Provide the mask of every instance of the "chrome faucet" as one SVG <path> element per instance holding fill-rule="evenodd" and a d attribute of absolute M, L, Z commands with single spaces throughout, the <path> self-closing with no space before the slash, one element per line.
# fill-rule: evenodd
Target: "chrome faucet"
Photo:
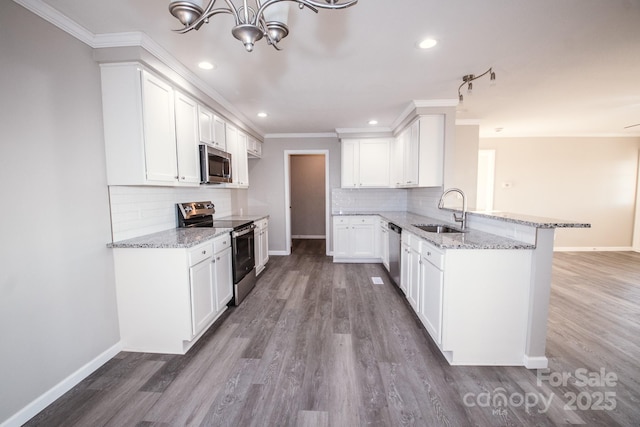
<path fill-rule="evenodd" d="M 466 220 L 467 206 L 466 197 L 464 193 L 461 189 L 455 188 L 451 188 L 444 191 L 439 201 L 438 206 L 439 209 L 442 209 L 444 204 L 444 200 L 447 195 L 452 192 L 456 192 L 460 194 L 462 198 L 463 202 L 462 212 L 460 216 L 454 212 L 453 217 L 455 222 L 461 222 L 461 229 L 465 231 L 466 225 Z"/>

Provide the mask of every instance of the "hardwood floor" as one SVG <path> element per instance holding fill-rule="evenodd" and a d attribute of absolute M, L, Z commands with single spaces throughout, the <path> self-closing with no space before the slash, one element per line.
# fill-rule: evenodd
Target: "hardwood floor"
<path fill-rule="evenodd" d="M 132 353 L 122 352 L 30 421 L 29 426 L 471 426 L 563 425 L 573 423 L 604 426 L 640 425 L 640 253 L 556 253 L 554 264 L 547 351 L 551 369 L 538 382 L 537 372 L 518 367 L 451 367 L 445 361 L 381 265 L 335 264 L 325 255 L 324 240 L 295 241 L 291 257 L 272 257 L 256 288 L 239 307 L 230 309 L 186 356 Z M 618 375 L 616 383 L 602 386 L 594 379 L 591 384 L 581 386 L 582 369 L 593 376 L 601 373 Z M 374 285 L 370 279 L 375 276 L 383 277 L 384 285 Z M 572 374 L 566 382 L 556 381 L 562 374 Z M 566 410 L 565 405 L 576 405 L 576 410 Z"/>

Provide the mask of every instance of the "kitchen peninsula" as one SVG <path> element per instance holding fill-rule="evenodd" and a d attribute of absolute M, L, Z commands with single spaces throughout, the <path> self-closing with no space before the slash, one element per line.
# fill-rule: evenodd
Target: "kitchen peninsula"
<path fill-rule="evenodd" d="M 389 222 L 402 228 L 401 271 L 399 288 L 433 340 L 451 365 L 489 365 L 524 366 L 531 369 L 548 367 L 545 351 L 554 233 L 555 228 L 587 228 L 590 224 L 498 212 L 467 212 L 467 228 L 464 233 L 435 233 L 423 231 L 415 225 L 447 223 L 441 219 L 455 210 L 444 209 L 433 211 L 435 218 L 404 212 L 333 212 L 334 234 L 334 262 L 383 262 L 389 270 L 388 242 L 391 234 Z M 373 249 L 370 253 L 342 251 L 341 245 L 367 235 Z"/>

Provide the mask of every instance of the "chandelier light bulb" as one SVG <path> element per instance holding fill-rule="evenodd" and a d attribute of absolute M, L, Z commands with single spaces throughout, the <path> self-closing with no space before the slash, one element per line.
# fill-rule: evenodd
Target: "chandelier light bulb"
<path fill-rule="evenodd" d="M 472 94 L 473 90 L 473 86 L 472 82 L 470 82 L 468 83 L 467 92 L 468 94 Z"/>

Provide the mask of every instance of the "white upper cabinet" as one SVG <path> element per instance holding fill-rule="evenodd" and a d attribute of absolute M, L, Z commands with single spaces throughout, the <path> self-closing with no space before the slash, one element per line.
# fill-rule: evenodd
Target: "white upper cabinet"
<path fill-rule="evenodd" d="M 178 174 L 178 179 L 180 184 L 199 184 L 201 180 L 199 164 L 198 139 L 198 105 L 194 100 L 176 91 L 175 96 L 175 116 Z"/>
<path fill-rule="evenodd" d="M 445 115 L 429 115 L 420 117 L 398 135 L 394 143 L 393 156 L 393 177 L 392 181 L 396 187 L 433 187 L 442 186 L 443 182 L 444 148 L 444 133 Z"/>
<path fill-rule="evenodd" d="M 199 185 L 197 163 L 197 110 L 192 102 L 185 97 L 177 97 L 171 85 L 142 68 L 139 64 L 131 63 L 101 64 L 104 127 L 108 185 Z M 176 131 L 176 123 L 179 122 L 179 141 Z M 180 111 L 176 117 L 176 108 Z"/>
<path fill-rule="evenodd" d="M 226 124 L 224 120 L 216 115 L 206 107 L 202 105 L 198 105 L 199 137 L 200 141 L 211 145 L 223 151 L 227 151 L 226 146 Z"/>
<path fill-rule="evenodd" d="M 356 140 L 352 139 L 343 139 L 341 142 L 341 159 L 342 164 L 341 173 L 341 188 L 380 188 L 389 187 L 390 169 L 390 140 L 381 138 Z"/>
<path fill-rule="evenodd" d="M 146 180 L 168 183 L 175 183 L 177 176 L 177 163 L 175 130 L 174 97 L 173 89 L 166 83 L 145 71 L 142 71 L 142 111 L 146 173 Z"/>
<path fill-rule="evenodd" d="M 238 188 L 248 188 L 249 184 L 248 175 L 247 135 L 231 125 L 227 125 L 226 128 L 227 151 L 232 155 L 232 184 L 226 184 L 227 187 Z"/>
<path fill-rule="evenodd" d="M 248 137 L 247 150 L 249 158 L 261 158 L 262 154 L 262 143 L 251 136 Z"/>

